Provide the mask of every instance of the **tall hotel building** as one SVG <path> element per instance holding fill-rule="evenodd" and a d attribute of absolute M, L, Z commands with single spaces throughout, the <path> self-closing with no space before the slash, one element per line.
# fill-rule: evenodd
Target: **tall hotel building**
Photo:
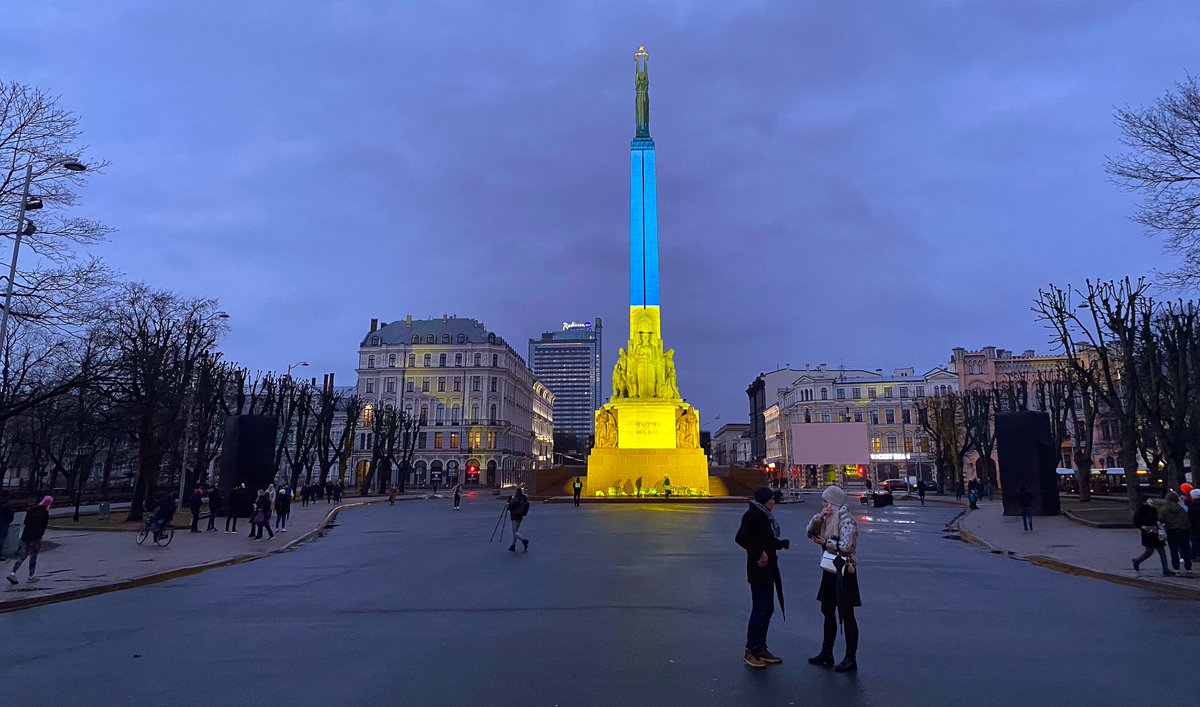
<path fill-rule="evenodd" d="M 578 435 L 585 438 L 593 432 L 595 411 L 602 403 L 601 319 L 596 318 L 594 322 L 564 322 L 561 330 L 543 333 L 540 339 L 529 339 L 528 362 L 534 374 L 554 395 L 553 422 L 554 433 Z"/>

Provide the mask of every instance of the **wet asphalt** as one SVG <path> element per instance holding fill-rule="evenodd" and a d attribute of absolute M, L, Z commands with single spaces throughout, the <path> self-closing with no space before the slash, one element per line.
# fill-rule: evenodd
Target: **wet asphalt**
<path fill-rule="evenodd" d="M 813 502 L 779 507 L 776 515 L 795 548 L 781 555 L 789 617 L 773 619 L 768 644 L 786 663 L 760 672 L 741 663 L 749 598 L 742 551 L 732 543 L 743 506 L 584 506 L 534 504 L 522 532 L 532 539 L 529 552 L 508 553 L 506 541 L 487 543 L 501 508 L 491 497 L 475 496 L 454 513 L 448 501 L 410 501 L 346 511 L 325 537 L 266 559 L 141 588 L 0 615 L 0 682 L 5 705 L 187 705 L 749 705 L 1112 704 L 1197 704 L 1193 655 L 1200 639 L 1200 603 L 1031 566 L 945 538 L 944 526 L 958 511 L 940 506 L 860 509 L 860 672 L 841 675 L 804 663 L 820 644 L 818 552 L 801 538 L 803 525 L 815 510 Z M 47 569 L 55 562 L 52 551 L 41 558 Z"/>

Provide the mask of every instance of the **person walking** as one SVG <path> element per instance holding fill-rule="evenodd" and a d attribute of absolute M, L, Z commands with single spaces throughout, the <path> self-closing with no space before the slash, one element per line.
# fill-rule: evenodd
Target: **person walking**
<path fill-rule="evenodd" d="M 254 515 L 252 519 L 252 524 L 251 537 L 256 541 L 261 541 L 264 529 L 268 534 L 270 540 L 274 540 L 274 532 L 270 529 L 271 506 L 270 498 L 266 490 L 259 490 L 254 507 Z"/>
<path fill-rule="evenodd" d="M 394 483 L 390 485 L 388 497 L 389 504 L 394 506 L 398 490 L 397 485 Z"/>
<path fill-rule="evenodd" d="M 333 485 L 333 498 L 334 502 L 339 503 L 341 502 L 344 491 L 344 482 L 340 479 Z"/>
<path fill-rule="evenodd" d="M 453 490 L 453 510 L 460 510 L 461 492 L 461 484 L 456 483 Z"/>
<path fill-rule="evenodd" d="M 225 533 L 237 533 L 236 527 L 239 513 L 245 501 L 245 484 L 241 484 L 231 489 L 226 510 Z"/>
<path fill-rule="evenodd" d="M 1200 558 L 1200 488 L 1193 488 L 1189 493 L 1190 502 L 1188 515 L 1194 560 Z"/>
<path fill-rule="evenodd" d="M 822 574 L 817 596 L 824 619 L 822 648 L 819 654 L 808 660 L 810 664 L 828 667 L 834 665 L 833 649 L 838 632 L 839 617 L 845 640 L 846 652 L 843 660 L 834 667 L 836 672 L 852 672 L 857 670 L 856 654 L 859 641 L 859 630 L 854 611 L 861 603 L 858 581 L 856 557 L 858 532 L 855 520 L 845 504 L 846 498 L 843 490 L 836 485 L 826 488 L 822 495 L 823 509 L 809 521 L 806 531 L 807 536 L 823 550 L 821 565 Z"/>
<path fill-rule="evenodd" d="M 53 497 L 48 495 L 43 497 L 37 506 L 28 510 L 25 517 L 16 562 L 7 576 L 7 581 L 14 585 L 18 583 L 17 573 L 24 561 L 28 558 L 29 562 L 27 579 L 27 583 L 35 583 L 39 580 L 35 575 L 38 557 L 43 537 L 48 525 L 49 519 L 48 511 L 53 502 Z"/>
<path fill-rule="evenodd" d="M 7 557 L 4 554 L 4 548 L 6 544 L 9 528 L 13 521 L 15 516 L 15 511 L 9 501 L 9 495 L 7 491 L 0 491 L 0 561 L 7 561 Z"/>
<path fill-rule="evenodd" d="M 925 505 L 925 498 L 928 487 L 923 479 L 919 479 L 916 486 L 918 494 L 919 499 L 922 506 Z"/>
<path fill-rule="evenodd" d="M 580 500 L 583 487 L 580 477 L 576 477 L 572 485 L 574 503 L 574 507 L 580 507 Z"/>
<path fill-rule="evenodd" d="M 1024 531 L 1033 531 L 1032 511 L 1031 508 L 1033 500 L 1033 494 L 1029 489 L 1027 484 L 1022 483 L 1015 497 L 1021 513 Z"/>
<path fill-rule="evenodd" d="M 669 500 L 671 493 L 671 486 L 669 476 L 664 476 L 663 486 L 664 490 L 664 496 L 666 500 Z"/>
<path fill-rule="evenodd" d="M 956 501 L 961 501 L 963 498 L 963 485 L 961 479 L 955 483 Z"/>
<path fill-rule="evenodd" d="M 1180 505 L 1180 496 L 1174 491 L 1168 491 L 1165 498 L 1165 503 L 1158 508 L 1159 520 L 1164 527 L 1172 567 L 1175 572 L 1179 572 L 1182 564 L 1183 570 L 1190 573 L 1192 568 L 1191 533 L 1188 515 Z"/>
<path fill-rule="evenodd" d="M 439 483 L 439 481 L 436 477 L 432 482 L 432 496 L 436 496 Z"/>
<path fill-rule="evenodd" d="M 1158 517 L 1158 511 L 1153 499 L 1147 498 L 1134 514 L 1133 523 L 1139 530 L 1141 542 L 1145 552 L 1131 561 L 1135 572 L 1140 570 L 1140 564 L 1157 551 L 1164 576 L 1176 576 L 1168 567 L 1163 538 L 1159 536 Z"/>
<path fill-rule="evenodd" d="M 203 498 L 201 488 L 195 488 L 192 493 L 187 497 L 186 502 L 192 518 L 190 533 L 200 533 L 198 526 L 200 515 L 203 505 Z"/>
<path fill-rule="evenodd" d="M 290 516 L 290 506 L 292 502 L 292 491 L 289 485 L 285 485 L 283 489 L 277 493 L 275 501 L 275 528 L 280 532 L 287 532 L 286 524 Z"/>
<path fill-rule="evenodd" d="M 216 485 L 210 487 L 208 494 L 208 502 L 210 514 L 208 519 L 206 531 L 216 531 L 217 529 L 215 524 L 218 512 L 220 508 L 222 497 Z"/>
<path fill-rule="evenodd" d="M 967 486 L 967 496 L 970 509 L 978 509 L 977 505 L 979 494 L 979 485 L 976 479 L 971 479 Z"/>
<path fill-rule="evenodd" d="M 785 616 L 781 575 L 779 570 L 777 552 L 790 547 L 789 540 L 780 537 L 780 528 L 772 513 L 776 503 L 769 488 L 764 486 L 756 488 L 743 517 L 734 541 L 747 552 L 746 572 L 751 591 L 752 608 L 748 621 L 744 661 L 747 666 L 758 669 L 784 662 L 767 648 L 767 636 L 770 620 L 773 614 L 776 594 L 779 599 L 781 613 Z"/>
<path fill-rule="evenodd" d="M 529 544 L 529 540 L 519 533 L 519 529 L 530 508 L 530 504 L 521 487 L 517 487 L 514 494 L 507 503 L 507 508 L 510 515 L 512 530 L 512 542 L 507 550 L 514 553 L 518 539 L 523 545 L 523 549 L 527 552 Z"/>

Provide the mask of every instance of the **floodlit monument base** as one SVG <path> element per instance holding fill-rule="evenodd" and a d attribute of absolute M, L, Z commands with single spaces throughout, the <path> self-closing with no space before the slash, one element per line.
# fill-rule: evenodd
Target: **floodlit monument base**
<path fill-rule="evenodd" d="M 602 425 L 616 425 L 616 447 L 593 447 L 588 459 L 586 483 L 587 496 L 662 498 L 670 491 L 672 497 L 707 496 L 709 492 L 709 470 L 706 456 L 702 448 L 690 446 L 693 441 L 692 421 L 699 419 L 695 409 L 681 401 L 638 400 L 624 399 L 605 405 L 596 415 Z"/>

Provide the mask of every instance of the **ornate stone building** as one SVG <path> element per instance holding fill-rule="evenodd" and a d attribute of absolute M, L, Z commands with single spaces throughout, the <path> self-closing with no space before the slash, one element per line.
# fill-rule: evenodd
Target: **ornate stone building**
<path fill-rule="evenodd" d="M 376 319 L 360 343 L 357 392 L 372 410 L 389 404 L 419 417 L 423 423 L 406 483 L 418 485 L 463 483 L 497 486 L 515 481 L 520 471 L 549 466 L 552 456 L 553 394 L 537 380 L 520 355 L 502 338 L 474 319 L 446 315 L 436 319 L 415 320 L 411 317 L 380 325 Z M 367 426 L 361 426 L 352 460 L 357 478 L 367 471 L 374 441 Z"/>

